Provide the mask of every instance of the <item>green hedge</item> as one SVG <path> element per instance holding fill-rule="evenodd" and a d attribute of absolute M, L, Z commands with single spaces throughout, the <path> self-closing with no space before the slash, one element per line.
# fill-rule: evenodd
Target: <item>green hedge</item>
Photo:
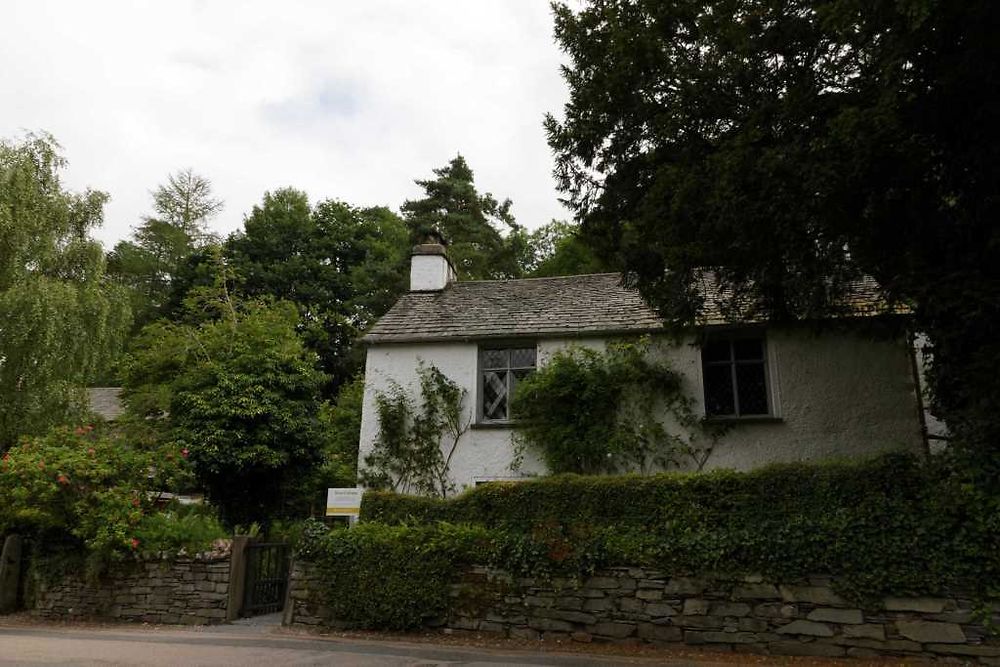
<path fill-rule="evenodd" d="M 464 523 L 525 531 L 547 522 L 648 530 L 676 523 L 721 527 L 728 524 L 750 526 L 802 517 L 812 520 L 831 514 L 883 514 L 887 504 L 906 506 L 931 499 L 940 492 L 940 483 L 950 478 L 932 466 L 922 466 L 913 458 L 894 454 L 868 462 L 818 465 L 778 465 L 747 473 L 720 471 L 699 474 L 667 473 L 657 475 L 587 476 L 565 475 L 520 482 L 496 482 L 477 487 L 449 500 L 375 492 L 366 492 L 362 505 L 361 520 L 395 525 L 439 522 Z"/>
<path fill-rule="evenodd" d="M 318 563 L 327 584 L 327 599 L 337 620 L 354 627 L 403 629 L 417 627 L 448 612 L 450 584 L 471 564 L 494 566 L 524 577 L 583 576 L 601 567 L 637 565 L 658 568 L 670 574 L 762 574 L 778 582 L 813 574 L 832 574 L 838 591 L 862 605 L 886 595 L 937 594 L 960 588 L 984 600 L 997 598 L 1000 579 L 1000 506 L 996 495 L 964 482 L 937 459 L 923 464 L 909 457 L 890 456 L 866 463 L 813 466 L 779 466 L 748 473 L 675 474 L 608 477 L 562 476 L 521 483 L 484 485 L 448 501 L 380 493 L 365 494 L 361 524 L 350 530 L 308 530 L 298 555 Z"/>
<path fill-rule="evenodd" d="M 368 492 L 362 504 L 362 521 L 392 525 L 466 524 L 489 530 L 495 538 L 488 564 L 530 571 L 582 571 L 605 565 L 649 565 L 675 573 L 761 573 L 777 579 L 825 573 L 839 578 L 842 592 L 860 600 L 886 594 L 932 594 L 951 587 L 992 586 L 1000 579 L 1000 517 L 995 500 L 964 484 L 935 460 L 925 465 L 909 457 L 894 455 L 863 463 L 812 466 L 800 465 L 776 466 L 749 473 L 667 474 L 652 476 L 561 476 L 526 482 L 484 485 L 448 501 Z"/>
<path fill-rule="evenodd" d="M 327 587 L 326 599 L 335 619 L 346 626 L 400 630 L 416 628 L 433 619 L 442 617 L 448 609 L 450 585 L 458 573 L 488 549 L 483 546 L 489 543 L 489 533 L 481 528 L 446 525 L 413 527 L 361 524 L 349 530 L 339 529 L 318 537 L 311 529 L 298 554 L 319 564 Z"/>

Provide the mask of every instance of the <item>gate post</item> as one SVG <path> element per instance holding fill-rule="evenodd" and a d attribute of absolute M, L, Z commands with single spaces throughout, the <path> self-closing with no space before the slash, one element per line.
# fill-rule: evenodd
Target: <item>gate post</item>
<path fill-rule="evenodd" d="M 244 599 L 246 564 L 246 547 L 253 538 L 245 535 L 240 535 L 233 538 L 232 543 L 230 561 L 230 575 L 228 594 L 226 621 L 233 621 L 240 617 Z"/>
<path fill-rule="evenodd" d="M 293 554 L 289 559 L 289 563 L 285 593 L 282 622 L 282 626 L 291 626 L 294 619 L 294 605 L 295 601 L 292 597 L 292 591 L 294 580 L 293 576 L 295 569 L 295 559 Z"/>
<path fill-rule="evenodd" d="M 0 554 L 0 614 L 6 614 L 14 611 L 18 603 L 18 592 L 20 580 L 21 552 L 22 541 L 20 535 L 12 534 L 7 536 Z"/>

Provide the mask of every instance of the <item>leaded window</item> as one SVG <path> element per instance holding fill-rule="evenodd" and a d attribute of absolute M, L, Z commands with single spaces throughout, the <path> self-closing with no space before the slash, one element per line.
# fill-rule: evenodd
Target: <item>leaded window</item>
<path fill-rule="evenodd" d="M 533 372 L 536 366 L 536 347 L 490 347 L 480 349 L 480 416 L 482 421 L 489 422 L 509 421 L 513 418 L 511 414 L 510 403 L 519 382 Z"/>
<path fill-rule="evenodd" d="M 762 416 L 771 414 L 764 340 L 761 336 L 727 339 L 710 339 L 702 349 L 702 354 L 706 415 L 712 417 L 731 417 Z"/>

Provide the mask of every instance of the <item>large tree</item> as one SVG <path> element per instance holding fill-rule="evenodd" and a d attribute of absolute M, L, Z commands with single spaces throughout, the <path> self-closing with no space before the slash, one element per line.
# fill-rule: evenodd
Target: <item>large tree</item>
<path fill-rule="evenodd" d="M 557 176 L 593 246 L 616 253 L 649 299 L 674 321 L 691 322 L 702 306 L 693 287 L 702 269 L 712 269 L 727 288 L 734 314 L 765 314 L 776 321 L 830 314 L 855 277 L 873 275 L 891 299 L 908 303 L 933 344 L 932 387 L 937 408 L 963 442 L 1000 471 L 1000 282 L 1000 97 L 1000 5 L 990 0 L 869 0 L 631 0 L 593 0 L 577 11 L 562 3 L 555 5 L 556 37 L 571 60 L 563 72 L 571 93 L 562 121 L 549 116 L 545 125 L 557 159 Z"/>
<path fill-rule="evenodd" d="M 356 373 L 360 358 L 353 346 L 357 336 L 389 309 L 407 286 L 406 262 L 410 253 L 406 228 L 398 216 L 384 207 L 358 208 L 338 201 L 328 200 L 311 206 L 305 193 L 289 188 L 265 194 L 263 201 L 246 217 L 242 231 L 230 237 L 224 251 L 230 266 L 237 274 L 241 291 L 255 297 L 270 295 L 296 304 L 301 318 L 299 326 L 307 345 L 320 356 L 324 370 L 332 376 L 331 391 Z"/>
<path fill-rule="evenodd" d="M 491 193 L 480 194 L 475 185 L 473 172 L 463 157 L 459 155 L 446 166 L 432 171 L 436 178 L 415 181 L 426 193 L 422 199 L 405 201 L 401 208 L 414 243 L 421 243 L 429 231 L 435 231 L 442 235 L 449 244 L 449 255 L 462 279 L 516 278 L 522 276 L 524 259 L 529 253 L 526 234 L 513 217 L 511 200 L 498 201 Z"/>
<path fill-rule="evenodd" d="M 73 193 L 63 189 L 59 177 L 65 162 L 54 139 L 47 135 L 28 135 L 19 141 L 0 141 L 0 451 L 9 447 L 18 436 L 40 433 L 52 425 L 82 419 L 85 413 L 83 387 L 107 367 L 119 351 L 131 318 L 124 293 L 106 280 L 104 255 L 100 244 L 89 236 L 91 229 L 101 223 L 107 195 L 96 191 Z"/>
<path fill-rule="evenodd" d="M 541 277 L 562 276 L 604 272 L 613 270 L 614 265 L 604 260 L 585 241 L 580 235 L 577 226 L 564 221 L 554 220 L 528 234 L 527 245 L 530 251 L 524 267 L 529 277 Z"/>
<path fill-rule="evenodd" d="M 306 348 L 297 332 L 298 316 L 293 303 L 238 299 L 230 294 L 228 270 L 219 262 L 214 287 L 196 287 L 188 296 L 185 307 L 197 313 L 190 324 L 160 320 L 145 327 L 136 339 L 122 369 L 129 418 L 124 425 L 137 439 L 169 444 L 189 456 L 198 479 L 230 524 L 265 521 L 276 516 L 293 516 L 308 506 L 310 491 L 301 484 L 322 461 L 326 437 L 319 427 L 320 396 L 327 378 L 317 367 L 318 357 Z"/>
<path fill-rule="evenodd" d="M 208 221 L 222 209 L 222 202 L 213 196 L 211 181 L 187 169 L 169 175 L 166 183 L 159 185 L 152 193 L 154 214 L 146 217 L 134 230 L 132 240 L 118 242 L 108 256 L 109 271 L 129 289 L 137 329 L 158 317 L 166 315 L 174 283 L 191 255 L 217 240 L 207 227 Z"/>
<path fill-rule="evenodd" d="M 154 208 L 157 219 L 169 223 L 182 230 L 199 245 L 214 240 L 214 236 L 207 228 L 208 221 L 222 210 L 223 202 L 215 197 L 211 181 L 187 168 L 169 175 L 166 183 L 160 184 L 152 193 Z"/>

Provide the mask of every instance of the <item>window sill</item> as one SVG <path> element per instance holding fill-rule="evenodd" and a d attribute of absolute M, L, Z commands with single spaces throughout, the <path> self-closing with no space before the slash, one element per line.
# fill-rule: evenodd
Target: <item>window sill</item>
<path fill-rule="evenodd" d="M 758 415 L 756 416 L 706 416 L 705 422 L 709 424 L 772 424 L 785 423 L 782 417 L 770 415 Z"/>
<path fill-rule="evenodd" d="M 470 424 L 470 428 L 474 430 L 511 429 L 518 427 L 518 422 L 514 421 L 496 421 L 494 422 L 478 422 Z"/>

